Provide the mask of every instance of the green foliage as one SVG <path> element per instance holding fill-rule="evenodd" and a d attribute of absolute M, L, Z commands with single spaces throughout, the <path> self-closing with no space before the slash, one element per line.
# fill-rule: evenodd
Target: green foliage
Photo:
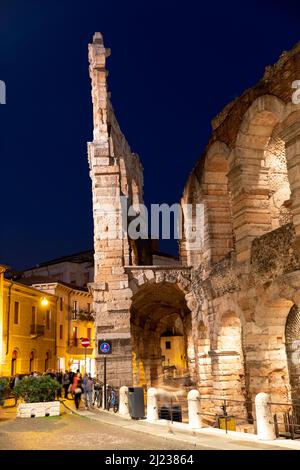
<path fill-rule="evenodd" d="M 24 378 L 18 382 L 14 389 L 15 394 L 18 398 L 22 398 L 27 403 L 32 403 L 53 401 L 55 399 L 55 395 L 56 391 L 60 389 L 61 385 L 54 379 L 49 376 L 45 375 L 45 376 L 32 377 Z"/>
<path fill-rule="evenodd" d="M 8 379 L 4 378 L 0 378 L 0 405 L 4 405 L 3 404 L 5 396 L 9 389 L 9 383 Z"/>

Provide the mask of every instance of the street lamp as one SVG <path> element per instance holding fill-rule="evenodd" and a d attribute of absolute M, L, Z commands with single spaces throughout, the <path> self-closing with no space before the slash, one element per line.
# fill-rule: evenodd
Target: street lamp
<path fill-rule="evenodd" d="M 42 306 L 48 306 L 49 302 L 46 297 L 43 297 L 41 301 Z"/>

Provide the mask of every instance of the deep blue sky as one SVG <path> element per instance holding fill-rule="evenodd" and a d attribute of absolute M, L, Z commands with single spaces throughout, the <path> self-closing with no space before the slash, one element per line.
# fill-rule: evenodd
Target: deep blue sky
<path fill-rule="evenodd" d="M 96 30 L 103 32 L 106 47 L 111 47 L 112 54 L 108 61 L 109 81 L 113 104 L 120 124 L 133 150 L 140 155 L 145 171 L 145 197 L 147 202 L 178 202 L 189 173 L 202 152 L 210 133 L 210 119 L 230 101 L 254 84 L 262 76 L 265 66 L 276 61 L 282 50 L 289 50 L 300 38 L 300 11 L 296 1 L 209 1 L 177 1 L 51 0 L 0 0 L 0 78 L 7 84 L 7 104 L 0 107 L 1 205 L 0 260 L 20 269 L 48 259 L 92 247 L 92 220 L 90 182 L 88 174 L 86 142 L 92 139 L 92 111 L 87 56 L 87 46 Z"/>

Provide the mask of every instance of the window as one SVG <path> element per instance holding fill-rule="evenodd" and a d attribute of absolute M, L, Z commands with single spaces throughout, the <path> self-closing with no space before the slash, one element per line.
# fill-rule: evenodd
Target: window
<path fill-rule="evenodd" d="M 90 303 L 87 303 L 87 311 L 89 314 L 91 310 L 90 306 L 91 307 Z"/>
<path fill-rule="evenodd" d="M 73 342 L 74 346 L 77 346 L 77 327 L 73 327 Z"/>
<path fill-rule="evenodd" d="M 87 328 L 87 337 L 90 341 L 91 339 L 91 328 Z"/>
<path fill-rule="evenodd" d="M 63 299 L 61 296 L 59 300 L 60 304 L 60 311 L 63 311 Z"/>
<path fill-rule="evenodd" d="M 19 314 L 20 306 L 19 302 L 14 302 L 14 324 L 19 324 Z"/>
<path fill-rule="evenodd" d="M 63 326 L 64 325 L 60 324 L 59 331 L 59 337 L 61 341 L 63 338 Z"/>
<path fill-rule="evenodd" d="M 85 285 L 90 282 L 90 273 L 88 272 L 86 272 L 83 274 L 84 284 Z"/>
<path fill-rule="evenodd" d="M 73 303 L 73 309 L 74 313 L 77 313 L 78 307 L 78 301 L 74 300 Z"/>
<path fill-rule="evenodd" d="M 34 325 L 36 324 L 36 307 L 34 306 L 32 306 L 32 318 L 31 322 L 33 326 Z"/>
<path fill-rule="evenodd" d="M 170 351 L 171 347 L 171 342 L 170 341 L 166 341 L 165 344 L 166 349 L 169 349 Z"/>
<path fill-rule="evenodd" d="M 72 272 L 70 274 L 70 282 L 71 284 L 75 284 L 76 286 L 76 273 Z"/>
<path fill-rule="evenodd" d="M 50 312 L 48 309 L 46 312 L 46 329 L 48 329 L 49 331 L 50 327 L 50 323 L 51 317 Z"/>

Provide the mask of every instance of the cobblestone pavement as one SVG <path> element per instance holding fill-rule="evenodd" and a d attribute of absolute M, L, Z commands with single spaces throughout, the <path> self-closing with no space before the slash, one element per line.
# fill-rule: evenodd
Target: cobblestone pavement
<path fill-rule="evenodd" d="M 98 450 L 102 449 L 109 450 L 120 450 L 124 449 L 135 450 L 145 449 L 158 450 L 166 449 L 169 450 L 195 450 L 195 446 L 190 445 L 183 443 L 173 442 L 128 430 L 125 431 L 113 425 L 97 423 L 86 418 L 76 416 L 65 412 L 59 417 L 36 418 L 28 419 L 15 418 L 16 410 L 4 411 L 0 410 L 0 450 Z"/>

